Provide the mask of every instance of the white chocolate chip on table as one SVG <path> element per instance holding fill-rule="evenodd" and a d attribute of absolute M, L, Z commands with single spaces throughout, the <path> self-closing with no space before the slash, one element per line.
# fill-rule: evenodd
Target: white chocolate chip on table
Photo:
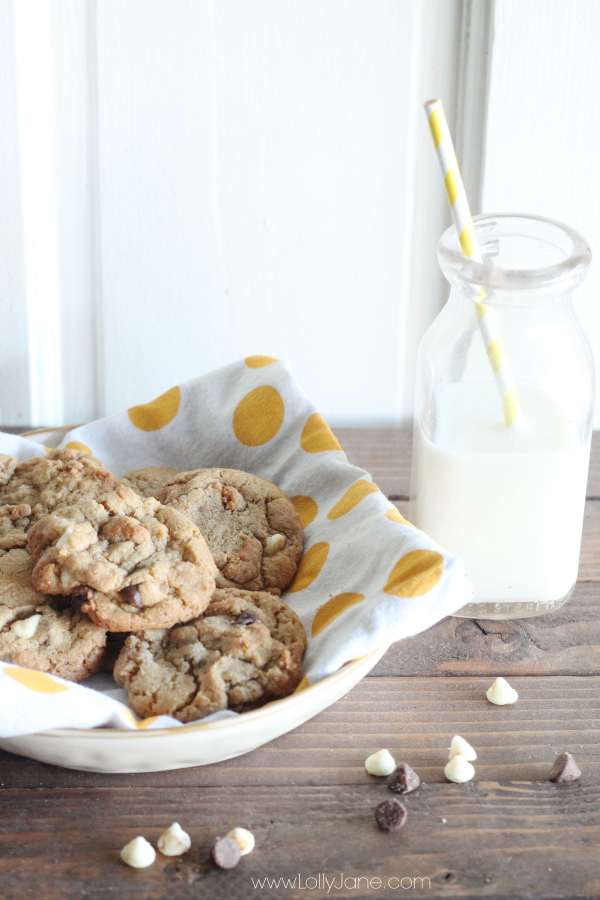
<path fill-rule="evenodd" d="M 502 677 L 498 677 L 487 691 L 486 694 L 488 701 L 495 705 L 506 705 L 514 703 L 518 700 L 518 692 L 510 686 L 508 682 Z"/>
<path fill-rule="evenodd" d="M 236 841 L 240 848 L 240 855 L 244 856 L 252 852 L 255 846 L 255 839 L 253 834 L 244 828 L 236 827 L 226 835 Z"/>
<path fill-rule="evenodd" d="M 380 777 L 390 775 L 396 767 L 396 763 L 387 749 L 382 749 L 371 755 L 365 760 L 365 768 L 369 774 Z"/>
<path fill-rule="evenodd" d="M 444 774 L 447 779 L 455 783 L 464 783 L 471 780 L 475 774 L 475 770 L 471 763 L 462 755 L 458 754 L 451 758 L 444 768 Z"/>
<path fill-rule="evenodd" d="M 123 847 L 120 854 L 122 860 L 128 865 L 135 868 L 143 868 L 152 864 L 155 860 L 156 854 L 154 849 L 146 839 L 139 835 Z"/>
<path fill-rule="evenodd" d="M 455 735 L 452 739 L 450 748 L 449 749 L 449 758 L 450 760 L 457 755 L 462 755 L 467 760 L 471 762 L 477 758 L 477 754 L 471 745 L 460 735 Z"/>
<path fill-rule="evenodd" d="M 163 855 L 170 856 L 178 856 L 187 852 L 191 846 L 191 840 L 188 834 L 182 829 L 178 823 L 173 823 L 169 828 L 162 833 L 158 840 L 157 844 L 158 848 Z"/>

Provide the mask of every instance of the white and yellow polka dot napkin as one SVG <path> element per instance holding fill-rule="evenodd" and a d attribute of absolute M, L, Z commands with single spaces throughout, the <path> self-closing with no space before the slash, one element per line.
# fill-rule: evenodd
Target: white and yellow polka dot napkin
<path fill-rule="evenodd" d="M 272 480 L 287 493 L 299 512 L 305 531 L 305 549 L 296 577 L 284 597 L 300 616 L 308 636 L 303 687 L 327 677 L 349 661 L 424 630 L 470 601 L 472 593 L 461 562 L 403 519 L 364 471 L 350 464 L 328 425 L 304 396 L 286 364 L 270 357 L 254 356 L 169 390 L 151 402 L 71 430 L 57 446 L 91 450 L 116 476 L 154 464 L 184 469 L 222 467 L 241 469 Z M 125 706 L 125 696 L 110 679 L 98 675 L 88 681 L 92 688 L 6 664 L 0 664 L 0 737 L 60 727 L 176 727 L 179 723 L 165 716 L 141 724 Z M 0 451 L 26 459 L 40 454 L 40 446 L 30 439 L 0 434 Z"/>

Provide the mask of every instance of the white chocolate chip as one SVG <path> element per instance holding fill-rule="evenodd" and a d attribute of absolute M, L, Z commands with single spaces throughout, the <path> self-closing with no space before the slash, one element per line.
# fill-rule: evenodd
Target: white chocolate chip
<path fill-rule="evenodd" d="M 234 839 L 240 848 L 240 855 L 243 856 L 249 854 L 254 849 L 255 843 L 254 835 L 249 831 L 243 828 L 237 827 L 229 832 L 226 836 Z"/>
<path fill-rule="evenodd" d="M 120 854 L 122 860 L 128 865 L 135 868 L 143 868 L 152 864 L 155 860 L 156 854 L 154 849 L 149 842 L 145 840 L 142 836 L 138 836 L 123 847 Z"/>
<path fill-rule="evenodd" d="M 508 682 L 503 677 L 498 677 L 487 691 L 486 694 L 488 701 L 496 705 L 505 705 L 515 703 L 518 698 L 518 692 L 510 686 Z"/>
<path fill-rule="evenodd" d="M 462 737 L 456 734 L 452 739 L 450 748 L 449 757 L 450 761 L 455 756 L 461 754 L 467 761 L 473 761 L 477 758 L 477 754 L 471 745 Z"/>
<path fill-rule="evenodd" d="M 31 638 L 35 635 L 41 616 L 40 614 L 36 614 L 25 619 L 16 621 L 11 625 L 10 630 L 19 637 L 24 638 Z"/>
<path fill-rule="evenodd" d="M 56 543 L 55 547 L 59 549 L 66 546 L 70 544 L 70 539 L 74 531 L 75 524 L 68 524 L 63 532 L 63 533 Z"/>
<path fill-rule="evenodd" d="M 475 770 L 471 763 L 458 753 L 446 765 L 444 769 L 445 777 L 450 781 L 457 783 L 463 783 L 471 780 L 475 774 Z"/>
<path fill-rule="evenodd" d="M 67 568 L 63 568 L 61 572 L 61 585 L 63 590 L 67 591 L 74 586 L 79 584 L 79 582 L 71 573 Z"/>
<path fill-rule="evenodd" d="M 274 554 L 282 550 L 286 543 L 286 539 L 284 535 L 278 533 L 272 535 L 267 538 L 266 543 L 266 549 L 269 554 Z"/>
<path fill-rule="evenodd" d="M 387 749 L 383 749 L 367 757 L 365 764 L 365 768 L 369 774 L 377 776 L 386 776 L 391 774 L 396 767 L 396 763 Z"/>
<path fill-rule="evenodd" d="M 189 850 L 191 846 L 191 840 L 188 834 L 182 829 L 178 823 L 173 823 L 170 827 L 162 833 L 157 842 L 158 849 L 166 856 L 177 856 L 181 855 Z"/>

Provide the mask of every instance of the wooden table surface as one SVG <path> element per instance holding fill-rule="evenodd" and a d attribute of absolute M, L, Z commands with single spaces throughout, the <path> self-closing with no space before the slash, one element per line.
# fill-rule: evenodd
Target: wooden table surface
<path fill-rule="evenodd" d="M 136 775 L 103 775 L 64 770 L 0 751 L 0 900 L 74 900 L 81 897 L 150 900 L 367 897 L 600 898 L 600 440 L 592 451 L 579 581 L 569 604 L 552 616 L 501 622 L 448 618 L 424 633 L 391 647 L 368 678 L 333 706 L 294 731 L 248 755 L 210 766 Z M 365 468 L 403 514 L 408 512 L 410 434 L 402 430 L 337 429 L 336 433 L 350 460 Z M 390 795 L 382 783 L 364 773 L 365 756 L 386 746 L 397 761 L 409 761 L 425 783 L 405 799 L 409 818 L 399 835 L 382 833 L 374 823 L 373 808 Z M 192 850 L 179 860 L 160 856 L 148 869 L 134 870 L 119 862 L 119 848 L 140 832 L 153 842 L 175 820 L 192 835 Z M 230 872 L 215 870 L 208 861 L 212 840 L 238 824 L 252 829 L 257 849 Z M 455 732 L 464 735 L 478 750 L 475 780 L 463 785 L 447 783 L 442 775 L 450 739 Z M 557 785 L 546 780 L 557 753 L 569 750 L 584 773 L 579 783 Z M 496 675 L 508 676 L 521 697 L 515 706 L 494 707 L 484 699 L 484 692 Z M 265 877 L 280 885 L 257 887 Z"/>

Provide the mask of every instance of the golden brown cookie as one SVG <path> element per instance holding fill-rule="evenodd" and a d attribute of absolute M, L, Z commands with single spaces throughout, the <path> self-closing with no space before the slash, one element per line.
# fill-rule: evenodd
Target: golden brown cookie
<path fill-rule="evenodd" d="M 169 480 L 179 473 L 179 469 L 166 466 L 153 466 L 127 473 L 120 481 L 132 489 L 141 496 L 145 498 L 154 496 L 155 492 Z"/>
<path fill-rule="evenodd" d="M 202 469 L 181 473 L 171 479 L 154 495 L 164 504 L 178 510 L 192 520 L 199 528 L 212 552 L 219 571 L 217 578 L 217 587 L 235 587 L 249 590 L 284 589 L 291 583 L 301 558 L 303 542 L 302 524 L 296 510 L 284 492 L 266 479 L 233 469 Z"/>
<path fill-rule="evenodd" d="M 85 615 L 70 608 L 64 608 L 62 601 L 47 597 L 35 590 L 31 584 L 32 560 L 25 549 L 13 549 L 8 551 L 0 551 L 0 659 L 20 666 L 54 674 L 71 681 L 81 681 L 98 671 L 104 656 L 107 630 L 95 624 Z"/>
<path fill-rule="evenodd" d="M 114 677 L 127 691 L 131 708 L 142 717 L 165 714 L 184 722 L 191 722 L 226 708 L 239 712 L 257 707 L 270 700 L 287 696 L 294 691 L 302 678 L 302 657 L 306 648 L 306 635 L 298 616 L 281 598 L 262 592 L 249 592 L 232 589 L 217 589 L 205 613 L 193 621 L 166 631 L 146 631 L 128 638 L 115 666 Z"/>
<path fill-rule="evenodd" d="M 14 466 L 12 457 L 0 458 L 0 549 L 26 546 L 28 529 L 42 517 L 67 505 L 75 505 L 90 500 L 94 500 L 106 493 L 117 490 L 120 483 L 98 460 L 83 451 L 75 450 L 53 450 L 44 457 L 37 457 Z"/>
<path fill-rule="evenodd" d="M 47 594 L 68 596 L 73 606 L 88 614 L 91 619 L 109 630 L 118 632 L 167 627 L 193 618 L 205 610 L 214 589 L 216 567 L 204 540 L 196 526 L 178 511 L 163 506 L 153 498 L 143 499 L 121 484 L 119 490 L 93 501 L 61 509 L 60 513 L 44 517 L 31 528 L 28 537 L 28 549 L 36 563 L 32 575 L 32 583 L 37 590 Z"/>

